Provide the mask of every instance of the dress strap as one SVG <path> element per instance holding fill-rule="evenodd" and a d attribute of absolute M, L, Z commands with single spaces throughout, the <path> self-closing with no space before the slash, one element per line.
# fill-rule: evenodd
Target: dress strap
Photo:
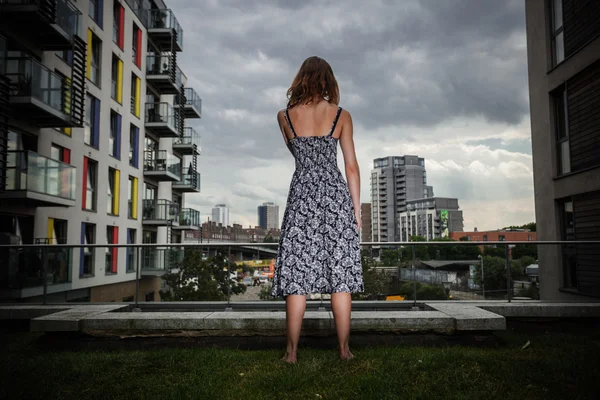
<path fill-rule="evenodd" d="M 334 120 L 333 123 L 331 130 L 328 136 L 332 136 L 335 130 L 339 117 L 341 113 L 342 109 L 341 107 L 338 107 L 338 110 Z"/>
<path fill-rule="evenodd" d="M 297 137 L 296 133 L 291 122 L 288 111 L 288 108 L 286 108 L 285 111 L 285 117 L 289 127 L 292 132 L 294 136 L 294 138 Z"/>

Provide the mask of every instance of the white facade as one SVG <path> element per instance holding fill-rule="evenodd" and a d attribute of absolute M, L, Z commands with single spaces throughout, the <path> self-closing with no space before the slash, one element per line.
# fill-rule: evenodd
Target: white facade
<path fill-rule="evenodd" d="M 220 223 L 224 226 L 230 226 L 229 213 L 229 208 L 225 205 L 227 204 L 217 204 L 212 210 L 212 221 L 217 222 L 215 223 Z"/>

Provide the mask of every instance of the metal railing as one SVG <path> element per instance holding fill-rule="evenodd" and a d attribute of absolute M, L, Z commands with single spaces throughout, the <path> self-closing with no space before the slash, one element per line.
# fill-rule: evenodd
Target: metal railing
<path fill-rule="evenodd" d="M 167 124 L 172 130 L 177 130 L 180 122 L 178 116 L 174 112 L 172 105 L 168 103 L 163 102 L 159 103 L 146 103 L 145 108 L 145 121 L 147 124 L 162 123 Z"/>
<path fill-rule="evenodd" d="M 147 25 L 148 30 L 155 29 L 173 29 L 177 34 L 176 40 L 179 45 L 179 47 L 183 48 L 183 31 L 174 14 L 171 9 L 151 9 L 147 10 L 148 14 Z"/>
<path fill-rule="evenodd" d="M 201 226 L 200 217 L 200 212 L 194 209 L 190 208 L 182 208 L 179 217 L 179 226 Z"/>
<path fill-rule="evenodd" d="M 191 106 L 197 109 L 198 113 L 201 114 L 202 110 L 202 100 L 198 94 L 197 94 L 193 88 L 185 88 L 184 90 L 186 101 L 185 105 Z"/>
<path fill-rule="evenodd" d="M 58 111 L 70 116 L 71 104 L 65 104 L 65 99 L 69 99 L 73 97 L 70 93 L 71 87 L 66 79 L 48 68 L 36 60 L 30 57 L 6 57 L 4 67 L 2 64 L 3 59 L 0 59 L 0 70 L 5 69 L 5 75 L 10 81 L 10 95 L 15 97 L 20 96 L 29 96 L 34 98 L 57 111 Z"/>
<path fill-rule="evenodd" d="M 147 55 L 146 67 L 146 71 L 147 75 L 165 75 L 170 76 L 173 69 L 174 60 L 173 56 L 165 55 L 154 55 L 150 54 L 152 55 Z"/>
<path fill-rule="evenodd" d="M 76 180 L 76 168 L 72 166 L 40 155 L 30 151 L 7 151 L 6 186 L 6 191 L 29 191 L 56 197 L 75 200 Z"/>
<path fill-rule="evenodd" d="M 73 281 L 79 263 L 79 276 L 90 276 L 88 286 L 94 286 L 94 278 L 105 263 L 106 248 L 116 249 L 112 255 L 117 261 L 117 275 L 122 276 L 124 281 L 135 281 L 137 303 L 140 284 L 145 282 L 144 275 L 159 276 L 174 287 L 167 285 L 160 291 L 164 301 L 185 301 L 185 293 L 191 286 L 201 294 L 194 297 L 198 301 L 220 301 L 228 307 L 241 301 L 278 300 L 270 295 L 278 243 L 238 242 L 217 242 L 221 239 L 205 233 L 200 243 L 133 244 L 29 245 L 0 245 L 0 262 L 6 266 L 0 273 L 0 294 L 24 288 L 37 288 L 46 304 L 47 294 L 66 289 L 58 284 Z M 537 266 L 537 252 L 540 247 L 545 259 L 567 257 L 559 264 L 568 270 L 564 273 L 569 276 L 573 254 L 582 253 L 581 263 L 588 262 L 591 254 L 600 249 L 600 241 L 488 242 L 469 242 L 440 241 L 436 242 L 363 242 L 361 255 L 364 291 L 352 295 L 354 300 L 400 300 L 399 304 L 418 307 L 424 302 L 432 300 L 485 300 L 510 301 L 540 298 L 538 286 L 556 273 L 540 274 L 545 265 Z M 164 206 L 163 216 L 153 218 L 166 218 L 172 203 L 166 200 L 144 201 L 144 209 L 149 204 Z M 559 284 L 569 290 L 577 290 L 579 282 L 569 281 Z M 328 294 L 316 294 L 308 297 L 322 303 L 329 298 Z M 97 286 L 105 285 L 105 281 L 98 281 Z M 135 270 L 136 275 L 127 275 Z"/>
<path fill-rule="evenodd" d="M 146 150 L 144 153 L 144 171 L 157 171 L 168 172 L 182 179 L 181 159 L 169 152 L 165 150 L 150 151 Z"/>
<path fill-rule="evenodd" d="M 164 221 L 178 221 L 179 219 L 180 208 L 178 204 L 165 199 L 159 199 L 155 200 L 149 199 L 144 199 L 142 208 L 143 212 L 142 216 L 143 220 Z"/>
<path fill-rule="evenodd" d="M 200 191 L 201 185 L 201 175 L 197 172 L 187 167 L 182 169 L 181 178 L 179 182 L 173 183 L 176 185 L 184 185 Z"/>
<path fill-rule="evenodd" d="M 199 149 L 200 145 L 200 135 L 191 127 L 185 127 L 184 131 L 184 135 L 181 137 L 174 138 L 173 143 L 175 145 L 196 145 Z"/>

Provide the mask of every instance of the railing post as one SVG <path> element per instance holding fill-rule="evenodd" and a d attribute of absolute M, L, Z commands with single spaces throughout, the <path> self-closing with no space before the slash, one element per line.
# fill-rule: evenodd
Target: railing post
<path fill-rule="evenodd" d="M 227 304 L 226 311 L 232 311 L 231 302 L 230 304 L 231 296 L 231 274 L 230 270 L 231 258 L 231 246 L 228 246 L 227 261 Z"/>
<path fill-rule="evenodd" d="M 139 308 L 139 280 L 141 273 L 141 268 L 142 248 L 137 246 L 136 251 L 137 255 L 136 264 L 136 280 L 135 285 L 136 283 L 135 296 L 135 302 L 134 311 L 141 311 Z"/>
<path fill-rule="evenodd" d="M 507 299 L 510 304 L 511 301 L 511 271 L 511 267 L 509 246 L 508 243 L 505 247 L 506 266 L 507 288 Z"/>
<path fill-rule="evenodd" d="M 42 247 L 42 259 L 43 281 L 43 305 L 47 305 L 47 288 L 48 260 L 48 251 L 46 246 Z"/>
<path fill-rule="evenodd" d="M 416 259 L 415 244 L 411 245 L 412 251 L 412 257 L 413 287 L 413 299 L 414 299 L 413 303 L 413 307 L 416 307 L 417 298 L 416 281 L 416 276 L 415 259 Z"/>

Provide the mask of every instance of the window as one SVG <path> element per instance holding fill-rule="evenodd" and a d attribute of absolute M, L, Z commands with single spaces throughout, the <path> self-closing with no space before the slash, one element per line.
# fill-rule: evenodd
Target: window
<path fill-rule="evenodd" d="M 61 50 L 63 51 L 59 51 L 55 52 L 56 56 L 63 60 L 66 63 L 70 66 L 72 66 L 73 60 L 73 54 L 72 50 Z"/>
<path fill-rule="evenodd" d="M 141 41 L 142 37 L 141 31 L 134 22 L 133 24 L 132 47 L 133 50 L 132 55 L 132 62 L 139 68 L 141 68 L 141 50 L 142 45 Z"/>
<path fill-rule="evenodd" d="M 95 249 L 90 247 L 81 247 L 80 262 L 80 277 L 86 277 L 93 276 L 94 272 L 94 261 Z M 86 245 L 95 244 L 96 238 L 95 239 L 96 231 L 96 225 L 88 223 L 82 223 L 81 244 Z"/>
<path fill-rule="evenodd" d="M 577 288 L 578 281 L 577 276 L 577 253 L 575 245 L 562 245 L 563 269 L 563 275 L 564 287 L 571 288 Z M 561 228 L 562 240 L 567 241 L 571 241 L 576 239 L 575 228 L 575 223 L 573 201 L 569 199 L 564 201 L 560 204 L 561 212 Z"/>
<path fill-rule="evenodd" d="M 562 0 L 552 0 L 552 43 L 553 61 L 553 65 L 557 65 L 563 61 L 565 57 L 564 40 L 563 14 L 562 5 Z"/>
<path fill-rule="evenodd" d="M 499 235 L 499 241 L 505 241 L 505 236 L 503 235 Z"/>
<path fill-rule="evenodd" d="M 107 202 L 107 213 L 111 215 L 119 215 L 119 204 L 120 182 L 120 171 L 109 167 L 108 174 L 108 179 Z"/>
<path fill-rule="evenodd" d="M 98 149 L 99 145 L 100 110 L 100 100 L 87 93 L 86 98 L 84 126 L 84 143 L 97 149 Z"/>
<path fill-rule="evenodd" d="M 114 247 L 106 247 L 105 266 L 105 274 L 117 274 L 118 252 L 118 248 Z M 107 240 L 107 244 L 118 244 L 118 227 L 114 226 L 107 226 L 106 233 Z"/>
<path fill-rule="evenodd" d="M 128 217 L 132 219 L 137 219 L 138 197 L 138 178 L 132 177 L 130 175 L 128 182 Z"/>
<path fill-rule="evenodd" d="M 51 149 L 50 158 L 57 161 L 64 162 L 62 163 L 70 164 L 71 160 L 70 161 L 71 154 L 70 150 L 61 146 L 57 145 L 53 143 L 51 146 Z"/>
<path fill-rule="evenodd" d="M 88 63 L 87 78 L 93 83 L 100 88 L 101 70 L 101 65 L 102 43 L 100 39 L 90 30 L 88 30 Z"/>
<path fill-rule="evenodd" d="M 120 159 L 120 154 L 121 130 L 121 116 L 117 113 L 111 109 L 110 124 L 109 149 L 109 155 L 117 159 Z"/>
<path fill-rule="evenodd" d="M 139 118 L 140 114 L 140 80 L 136 75 L 132 73 L 131 80 L 131 113 Z"/>
<path fill-rule="evenodd" d="M 136 248 L 132 247 L 127 247 L 126 272 L 133 272 L 137 269 L 135 267 L 136 255 Z M 136 244 L 136 229 L 127 229 L 127 244 Z"/>
<path fill-rule="evenodd" d="M 113 41 L 117 44 L 119 48 L 123 49 L 124 45 L 124 8 L 116 1 L 114 1 L 113 6 Z"/>
<path fill-rule="evenodd" d="M 132 167 L 138 168 L 139 152 L 139 128 L 132 124 L 130 126 L 130 135 L 129 146 L 130 144 L 129 153 L 129 165 L 134 166 Z"/>
<path fill-rule="evenodd" d="M 554 117 L 557 144 L 558 162 L 558 174 L 561 175 L 571 172 L 570 147 L 568 127 L 567 102 L 567 93 L 564 87 L 553 94 L 555 119 Z"/>
<path fill-rule="evenodd" d="M 148 302 L 153 302 L 154 300 L 154 292 L 150 292 L 145 294 L 145 301 Z"/>
<path fill-rule="evenodd" d="M 67 244 L 67 232 L 68 222 L 65 220 L 56 219 L 52 218 L 48 218 L 47 231 L 47 244 Z M 60 260 L 52 260 L 59 263 L 60 263 Z M 65 280 L 70 279 L 65 277 Z"/>
<path fill-rule="evenodd" d="M 89 9 L 89 15 L 97 24 L 100 28 L 102 28 L 103 22 L 103 0 L 90 0 Z"/>
<path fill-rule="evenodd" d="M 84 156 L 83 171 L 83 184 L 82 209 L 90 211 L 96 211 L 97 184 L 97 166 L 98 164 L 94 161 Z"/>
<path fill-rule="evenodd" d="M 122 104 L 123 90 L 123 62 L 117 56 L 113 54 L 112 65 L 112 71 L 111 94 L 113 99 L 120 104 Z"/>
<path fill-rule="evenodd" d="M 483 241 L 488 241 L 488 236 L 487 235 L 483 235 Z"/>

